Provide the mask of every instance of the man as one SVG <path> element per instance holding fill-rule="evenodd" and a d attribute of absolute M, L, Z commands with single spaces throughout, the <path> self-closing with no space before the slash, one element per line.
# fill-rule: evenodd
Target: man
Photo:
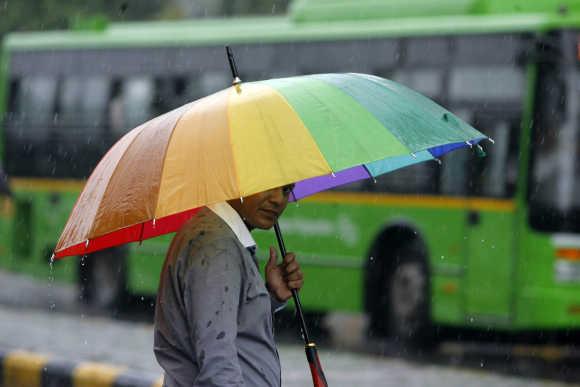
<path fill-rule="evenodd" d="M 164 386 L 221 386 L 280 386 L 280 363 L 274 340 L 272 314 L 291 297 L 291 289 L 301 289 L 303 282 L 303 275 L 293 253 L 288 253 L 278 265 L 276 251 L 270 246 L 270 257 L 265 269 L 266 284 L 260 275 L 254 252 L 256 245 L 249 231 L 255 228 L 270 229 L 286 207 L 292 186 L 286 186 L 262 192 L 245 198 L 207 206 L 183 226 L 174 238 L 169 249 L 161 276 L 155 316 L 155 336 L 154 351 L 159 363 L 165 371 Z"/>

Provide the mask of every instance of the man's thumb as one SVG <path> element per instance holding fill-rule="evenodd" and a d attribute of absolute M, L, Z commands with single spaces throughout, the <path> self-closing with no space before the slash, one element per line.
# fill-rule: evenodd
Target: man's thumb
<path fill-rule="evenodd" d="M 271 246 L 270 245 L 269 252 L 269 259 L 267 264 L 268 266 L 275 265 L 277 262 L 277 253 L 275 248 Z"/>

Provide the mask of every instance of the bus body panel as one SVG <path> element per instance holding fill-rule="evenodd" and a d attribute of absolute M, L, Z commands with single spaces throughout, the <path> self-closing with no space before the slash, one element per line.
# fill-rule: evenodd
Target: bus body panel
<path fill-rule="evenodd" d="M 537 68 L 529 52 L 537 35 L 569 26 L 580 27 L 580 17 L 576 13 L 566 16 L 546 12 L 522 15 L 459 15 L 381 20 L 345 21 L 295 24 L 287 18 L 115 24 L 101 32 L 51 32 L 12 34 L 5 39 L 0 66 L 0 114 L 6 111 L 9 81 L 8 64 L 13 62 L 19 65 L 12 73 L 19 77 L 33 73 L 65 77 L 70 66 L 83 68 L 84 74 L 95 68 L 112 78 L 152 75 L 151 90 L 163 76 L 227 72 L 221 45 L 240 43 L 240 68 L 253 79 L 319 70 L 317 52 L 329 57 L 322 71 L 361 71 L 394 76 L 407 69 L 411 76 L 440 88 L 438 98 L 452 110 L 468 110 L 484 131 L 493 129 L 499 120 L 522 126 L 517 149 L 517 191 L 506 191 L 495 196 L 462 191 L 456 194 L 390 193 L 368 184 L 364 192 L 330 191 L 290 205 L 281 222 L 288 250 L 298 253 L 306 279 L 301 298 L 307 310 L 361 312 L 364 308 L 365 269 L 372 245 L 389 227 L 403 226 L 415 232 L 426 246 L 431 288 L 431 317 L 435 323 L 454 326 L 509 330 L 520 329 L 580 328 L 580 279 L 561 282 L 555 276 L 557 246 L 551 233 L 533 231 L 527 215 L 527 186 L 530 142 Z M 13 198 L 0 198 L 0 266 L 43 279 L 76 282 L 79 259 L 67 258 L 49 265 L 51 251 L 83 184 L 82 179 L 68 179 L 17 177 L 11 179 Z M 477 100 L 467 107 L 453 100 L 453 90 L 461 95 L 462 83 L 454 89 L 443 82 L 452 78 L 466 82 L 487 66 L 497 66 L 502 74 L 526 73 L 515 108 L 501 101 Z M 164 257 L 171 235 L 131 245 L 127 261 L 127 286 L 131 293 L 155 294 Z M 263 266 L 270 245 L 277 246 L 273 232 L 257 231 L 258 255 Z M 470 48 L 478 38 L 495 47 L 477 58 Z M 346 55 L 350 58 L 343 67 L 334 64 L 334 55 Z M 228 79 L 217 76 L 212 82 L 226 88 Z M 404 69 L 397 68 L 401 56 L 411 58 Z M 105 68 L 111 57 L 120 62 L 118 67 Z M 313 54 L 301 63 L 296 52 Z M 72 60 L 65 66 L 58 63 L 59 55 Z M 464 57 L 449 59 L 454 52 L 465 52 Z M 522 71 L 518 60 L 530 61 Z M 3 159 L 6 153 L 2 139 L 0 149 Z M 372 54 L 359 50 L 373 46 Z M 35 63 L 44 63 L 47 67 L 32 68 Z M 468 163 L 468 158 L 448 161 Z"/>
<path fill-rule="evenodd" d="M 513 232 L 514 224 L 514 214 L 511 208 L 483 210 L 470 209 L 472 220 L 467 232 L 466 277 L 466 314 L 467 322 L 471 325 L 479 326 L 491 323 L 508 326 L 511 319 L 513 298 L 513 267 L 515 260 L 515 243 L 516 237 Z"/>

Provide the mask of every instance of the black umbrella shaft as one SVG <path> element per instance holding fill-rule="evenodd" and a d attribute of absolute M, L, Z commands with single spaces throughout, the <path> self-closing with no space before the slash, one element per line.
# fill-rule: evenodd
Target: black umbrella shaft
<path fill-rule="evenodd" d="M 298 292 L 296 289 L 291 289 L 292 294 L 296 309 L 297 316 L 299 320 L 304 342 L 307 346 L 310 342 L 310 340 L 300 300 Z M 281 230 L 277 221 L 274 226 L 275 232 L 282 257 L 285 257 L 287 253 L 284 242 Z"/>

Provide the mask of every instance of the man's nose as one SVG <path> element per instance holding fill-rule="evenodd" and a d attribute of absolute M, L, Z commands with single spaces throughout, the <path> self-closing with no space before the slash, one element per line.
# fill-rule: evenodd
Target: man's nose
<path fill-rule="evenodd" d="M 271 190 L 270 189 L 270 193 L 269 197 L 270 201 L 280 206 L 285 204 L 286 198 L 284 194 L 283 189 L 279 187 Z"/>

